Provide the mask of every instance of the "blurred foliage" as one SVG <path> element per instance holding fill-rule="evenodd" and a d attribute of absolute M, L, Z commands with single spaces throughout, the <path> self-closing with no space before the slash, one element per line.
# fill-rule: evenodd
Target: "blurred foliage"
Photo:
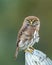
<path fill-rule="evenodd" d="M 40 33 L 40 39 L 39 43 L 34 45 L 34 47 L 44 52 L 45 53 L 52 59 L 52 51 L 51 53 L 52 47 L 52 0 L 0 0 L 0 65 L 22 65 L 20 64 L 24 65 L 25 61 L 23 60 L 25 59 L 24 56 L 24 52 L 20 52 L 18 56 L 17 60 L 15 60 L 14 55 L 16 46 L 16 42 L 17 34 L 21 26 L 23 21 L 26 16 L 33 15 L 39 17 L 41 22 Z"/>

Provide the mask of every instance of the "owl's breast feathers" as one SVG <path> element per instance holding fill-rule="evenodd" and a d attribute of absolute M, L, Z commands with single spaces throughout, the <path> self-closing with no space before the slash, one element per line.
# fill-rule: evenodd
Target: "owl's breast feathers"
<path fill-rule="evenodd" d="M 18 37 L 17 40 L 18 38 L 17 45 L 20 41 L 21 39 L 24 43 L 26 40 L 31 40 L 35 31 L 35 29 L 31 26 L 27 26 L 29 27 L 22 27 L 19 32 L 18 35 Z"/>

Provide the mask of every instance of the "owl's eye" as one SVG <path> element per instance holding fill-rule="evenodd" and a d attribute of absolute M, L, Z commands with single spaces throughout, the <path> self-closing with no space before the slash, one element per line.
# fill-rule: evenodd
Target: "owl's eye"
<path fill-rule="evenodd" d="M 27 26 L 29 26 L 30 22 L 31 21 L 27 20 Z"/>
<path fill-rule="evenodd" d="M 29 25 L 29 21 L 27 19 L 26 24 L 28 27 Z"/>
<path fill-rule="evenodd" d="M 39 23 L 34 23 L 33 26 L 37 26 L 38 24 Z"/>

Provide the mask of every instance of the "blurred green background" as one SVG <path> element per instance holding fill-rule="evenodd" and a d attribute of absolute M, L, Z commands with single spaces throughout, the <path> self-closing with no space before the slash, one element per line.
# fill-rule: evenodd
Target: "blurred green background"
<path fill-rule="evenodd" d="M 0 65 L 24 65 L 25 61 L 24 62 L 25 57 L 24 56 L 24 52 L 23 51 L 19 53 L 17 60 L 15 60 L 14 55 L 16 46 L 16 42 L 17 34 L 21 26 L 23 21 L 26 16 L 33 15 L 39 17 L 41 22 L 40 33 L 40 39 L 39 43 L 34 45 L 34 47 L 42 51 L 48 55 L 46 56 L 49 56 L 52 60 L 52 0 L 0 0 Z"/>

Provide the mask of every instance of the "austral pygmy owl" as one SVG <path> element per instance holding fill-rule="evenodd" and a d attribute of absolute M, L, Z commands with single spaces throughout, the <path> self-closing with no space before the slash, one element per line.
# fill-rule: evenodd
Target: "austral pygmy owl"
<path fill-rule="evenodd" d="M 17 43 L 16 41 L 17 45 L 16 50 L 15 57 L 17 57 L 19 49 L 20 50 L 25 50 L 29 48 L 29 47 L 33 49 L 32 47 L 35 43 L 36 42 L 40 41 L 39 40 L 39 34 L 40 22 L 39 18 L 35 16 L 29 16 L 25 18 L 21 28 L 19 31 L 17 38 Z"/>

